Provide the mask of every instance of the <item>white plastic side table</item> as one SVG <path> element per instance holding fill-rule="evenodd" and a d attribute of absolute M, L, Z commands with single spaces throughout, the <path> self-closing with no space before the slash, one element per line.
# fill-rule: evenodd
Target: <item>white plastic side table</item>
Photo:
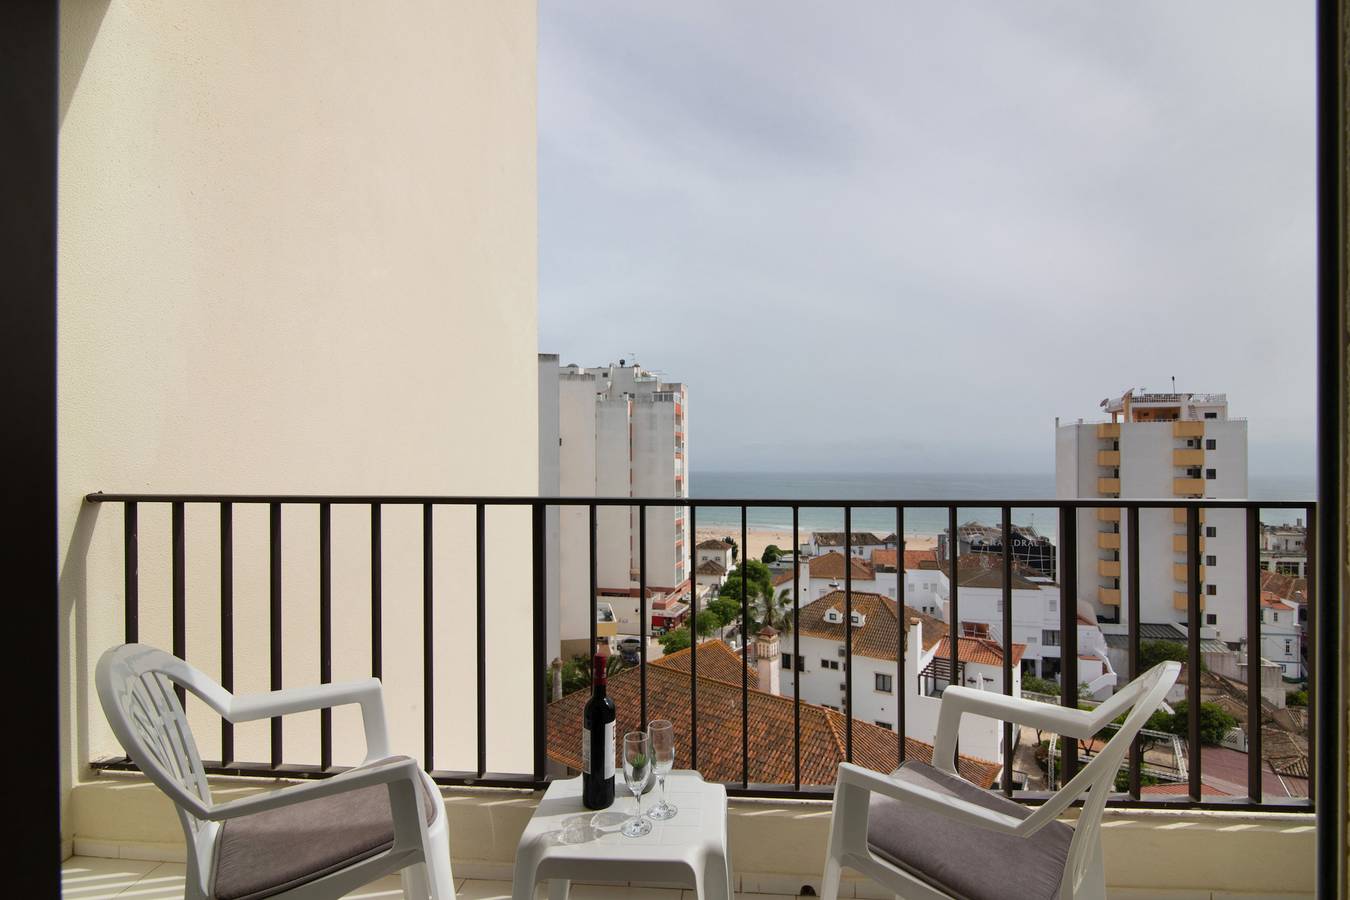
<path fill-rule="evenodd" d="M 722 785 L 705 782 L 697 772 L 677 769 L 667 777 L 666 788 L 670 801 L 678 807 L 678 815 L 671 820 L 653 821 L 651 833 L 637 838 L 625 837 L 620 831 L 636 810 L 634 801 L 619 777 L 615 802 L 608 810 L 594 812 L 581 805 L 581 777 L 552 782 L 518 843 L 513 879 L 513 900 L 533 900 L 537 882 L 549 880 L 549 900 L 566 900 L 571 880 L 639 881 L 692 886 L 700 900 L 731 900 L 731 875 L 727 844 L 726 791 Z M 657 800 L 656 789 L 643 797 L 644 810 Z"/>

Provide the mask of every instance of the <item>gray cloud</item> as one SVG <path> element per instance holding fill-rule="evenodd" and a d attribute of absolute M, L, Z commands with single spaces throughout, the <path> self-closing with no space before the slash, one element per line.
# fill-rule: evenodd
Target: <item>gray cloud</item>
<path fill-rule="evenodd" d="M 690 385 L 694 464 L 706 468 L 1046 471 L 1052 467 L 1052 419 L 1094 416 L 1099 399 L 1135 385 L 1229 392 L 1234 414 L 1250 417 L 1253 472 L 1310 471 L 1314 400 L 1313 16 L 1311 2 L 801 3 L 762 2 L 655 4 L 580 0 L 540 4 L 541 347 L 587 365 L 632 355 Z"/>

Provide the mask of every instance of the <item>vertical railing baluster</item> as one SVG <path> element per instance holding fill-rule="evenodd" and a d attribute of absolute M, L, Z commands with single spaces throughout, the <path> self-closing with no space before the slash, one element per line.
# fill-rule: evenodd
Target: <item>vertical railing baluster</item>
<path fill-rule="evenodd" d="M 844 699 L 845 715 L 845 757 L 848 762 L 852 762 L 853 755 L 852 676 L 852 590 L 851 579 L 852 565 L 851 542 L 851 507 L 844 506 L 844 528 L 845 550 L 843 562 L 845 577 L 845 608 L 844 623 L 845 645 L 845 695 Z"/>
<path fill-rule="evenodd" d="M 748 580 L 749 574 L 748 563 L 749 557 L 747 539 L 747 509 L 742 505 L 741 510 L 741 596 L 742 617 L 741 622 L 742 637 L 741 658 L 741 690 L 742 788 L 748 788 L 749 780 L 748 705 L 748 654 L 750 622 L 748 604 Z"/>
<path fill-rule="evenodd" d="M 234 691 L 233 578 L 233 531 L 232 504 L 224 501 L 220 506 L 220 629 L 221 685 L 227 691 Z M 222 718 L 221 747 L 221 765 L 229 765 L 234 759 L 234 724 Z"/>
<path fill-rule="evenodd" d="M 598 566 L 596 540 L 597 536 L 597 506 L 592 502 L 589 506 L 588 528 L 589 576 L 589 644 L 590 650 L 588 664 L 593 666 L 594 658 L 598 651 L 598 630 L 597 626 L 598 610 Z"/>
<path fill-rule="evenodd" d="M 905 658 L 909 633 L 909 620 L 906 601 L 907 588 L 905 562 L 904 507 L 897 505 L 895 509 L 896 562 L 897 624 L 896 671 L 894 685 L 896 704 L 897 750 L 897 765 L 905 763 L 906 758 L 906 699 L 908 684 L 905 674 Z"/>
<path fill-rule="evenodd" d="M 699 614 L 699 604 L 698 593 L 693 582 L 691 572 L 691 598 L 689 619 L 690 643 L 690 769 L 698 770 L 697 686 L 698 676 L 697 664 L 698 660 L 696 649 L 697 618 Z M 688 507 L 689 530 L 690 540 L 696 540 L 696 506 L 691 500 Z"/>
<path fill-rule="evenodd" d="M 1006 506 L 1001 509 L 1002 543 L 1002 593 L 1003 607 L 1001 620 L 1002 636 L 1002 662 L 1003 694 L 1010 697 L 1012 693 L 1012 581 L 1013 577 L 1011 508 Z M 1003 741 L 1003 791 L 1006 796 L 1011 796 L 1013 787 L 1012 780 L 1012 722 L 1004 721 L 1002 725 Z"/>
<path fill-rule="evenodd" d="M 1316 578 L 1318 549 L 1316 507 L 1308 506 L 1303 509 L 1307 526 L 1305 534 L 1306 564 L 1306 590 L 1305 603 L 1307 610 L 1306 642 L 1309 650 L 1307 665 L 1308 704 L 1306 708 L 1309 712 L 1308 731 L 1308 795 L 1310 799 L 1318 797 L 1317 784 L 1317 756 L 1324 751 L 1317 743 L 1317 725 L 1312 713 L 1318 709 L 1317 693 L 1321 690 L 1335 691 L 1334 685 L 1322 685 L 1314 675 L 1317 666 L 1318 634 L 1318 607 L 1320 603 Z M 1336 641 L 1335 635 L 1326 635 L 1326 641 Z"/>
<path fill-rule="evenodd" d="M 381 505 L 373 502 L 370 507 L 371 524 L 370 529 L 371 544 L 370 555 L 371 567 L 370 613 L 371 619 L 371 676 L 377 679 L 382 678 L 382 518 Z"/>
<path fill-rule="evenodd" d="M 800 790 L 801 782 L 800 707 L 800 682 L 803 670 L 800 660 L 799 619 L 800 594 L 799 523 L 799 508 L 793 505 L 792 513 L 793 589 L 792 587 L 793 645 L 791 671 L 793 678 L 793 731 L 794 753 L 794 790 Z"/>
<path fill-rule="evenodd" d="M 485 505 L 480 502 L 475 507 L 476 587 L 476 711 L 477 733 L 477 770 L 480 777 L 487 771 L 487 720 L 486 685 L 487 677 L 486 654 L 487 650 L 486 627 L 486 572 L 485 549 Z"/>
<path fill-rule="evenodd" d="M 282 601 L 282 554 L 281 537 L 282 511 L 280 502 L 270 502 L 269 507 L 269 626 L 270 648 L 270 686 L 273 691 L 281 690 L 283 686 Z M 273 768 L 282 767 L 284 754 L 282 717 L 272 717 L 270 722 L 271 764 Z"/>
<path fill-rule="evenodd" d="M 172 600 L 172 651 L 174 656 L 186 661 L 186 602 L 185 579 L 185 503 L 178 501 L 171 504 L 172 558 L 171 568 L 172 576 L 171 596 Z M 186 691 L 182 686 L 176 684 L 175 689 L 180 705 L 186 705 Z"/>
<path fill-rule="evenodd" d="M 423 691 L 424 767 L 427 772 L 434 771 L 434 698 L 434 600 L 433 541 L 434 537 L 433 506 L 429 503 L 423 503 L 422 539 L 423 547 L 422 571 Z"/>
<path fill-rule="evenodd" d="M 1141 539 L 1139 506 L 1131 506 L 1126 510 L 1128 547 L 1127 554 L 1127 577 L 1126 586 L 1129 604 L 1127 613 L 1128 677 L 1131 682 L 1141 674 L 1139 658 L 1140 642 L 1140 553 Z M 1138 735 L 1132 740 L 1129 762 L 1129 792 L 1132 799 L 1138 801 L 1141 795 L 1142 746 Z"/>
<path fill-rule="evenodd" d="M 546 619 L 547 603 L 546 556 L 545 541 L 547 507 L 540 501 L 532 504 L 533 623 L 533 670 L 537 674 L 534 679 L 533 772 L 536 783 L 544 782 L 547 770 L 547 696 L 545 678 L 537 677 L 541 668 L 551 675 L 547 653 L 547 628 Z"/>
<path fill-rule="evenodd" d="M 138 507 L 136 502 L 128 501 L 123 504 L 124 514 L 124 643 L 137 643 L 139 638 L 138 565 Z"/>
<path fill-rule="evenodd" d="M 646 562 L 646 542 L 647 506 L 643 504 L 638 507 L 639 513 L 639 620 L 640 642 L 639 657 L 640 729 L 645 731 L 648 726 L 647 685 L 647 630 L 648 620 Z M 687 535 L 684 545 L 690 549 L 690 561 L 688 573 L 691 595 L 697 586 L 695 577 L 697 548 Z"/>
<path fill-rule="evenodd" d="M 958 675 L 959 659 L 959 641 L 961 630 L 959 614 L 959 547 L 958 508 L 951 505 L 948 509 L 949 537 L 948 545 L 949 565 L 949 592 L 948 615 L 949 639 L 949 662 L 950 668 L 948 685 L 959 685 Z"/>
<path fill-rule="evenodd" d="M 324 502 L 319 505 L 319 554 L 320 558 L 319 607 L 320 669 L 320 683 L 332 682 L 332 568 L 331 539 L 332 533 L 331 504 Z M 328 771 L 332 766 L 332 709 L 325 706 L 321 711 L 321 770 Z"/>
<path fill-rule="evenodd" d="M 1245 511 L 1247 646 L 1247 716 L 1248 796 L 1252 803 L 1261 803 L 1263 798 L 1263 768 L 1261 748 L 1261 657 L 1260 548 L 1259 543 L 1260 511 L 1257 505 L 1248 505 Z"/>
<path fill-rule="evenodd" d="M 1199 802 L 1202 798 L 1200 713 L 1201 707 L 1200 634 L 1202 619 L 1200 608 L 1201 601 L 1199 525 L 1200 508 L 1193 503 L 1187 507 L 1186 535 L 1187 541 L 1187 606 L 1188 634 L 1187 668 L 1188 754 L 1189 795 L 1192 802 Z"/>
<path fill-rule="evenodd" d="M 1077 508 L 1072 505 L 1060 505 L 1059 510 L 1061 537 L 1061 593 L 1060 597 L 1061 617 L 1061 706 L 1078 708 L 1077 612 L 1076 592 L 1077 570 Z M 1076 774 L 1078 766 L 1078 746 L 1076 740 L 1061 735 L 1061 785 L 1065 784 Z"/>

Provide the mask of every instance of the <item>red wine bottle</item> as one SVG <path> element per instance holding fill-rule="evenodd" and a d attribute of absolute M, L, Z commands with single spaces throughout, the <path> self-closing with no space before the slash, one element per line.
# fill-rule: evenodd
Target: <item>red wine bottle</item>
<path fill-rule="evenodd" d="M 584 707 L 582 739 L 582 799 L 585 807 L 596 810 L 607 808 L 613 804 L 615 791 L 615 705 L 607 695 L 607 658 L 597 654 L 593 659 L 594 670 L 592 696 Z"/>

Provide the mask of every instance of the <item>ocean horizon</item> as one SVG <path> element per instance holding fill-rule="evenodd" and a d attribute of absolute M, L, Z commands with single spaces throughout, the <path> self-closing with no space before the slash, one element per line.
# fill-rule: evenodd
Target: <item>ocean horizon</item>
<path fill-rule="evenodd" d="M 1055 498 L 1054 473 L 969 474 L 965 473 L 780 473 L 693 470 L 690 475 L 690 495 L 694 500 L 741 499 L 862 499 L 1043 500 Z M 1315 477 L 1309 476 L 1249 476 L 1249 497 L 1258 500 L 1315 500 Z M 947 529 L 946 508 L 906 508 L 904 530 L 908 534 L 933 536 Z M 799 529 L 803 540 L 814 530 L 843 530 L 843 509 L 804 508 L 799 511 Z M 783 531 L 791 529 L 791 509 L 750 506 L 746 511 L 746 522 L 749 529 Z M 894 510 L 854 508 L 851 515 L 852 530 L 888 534 L 896 528 Z M 1054 540 L 1058 525 L 1054 509 L 1013 508 L 1014 524 L 1030 526 Z M 696 526 L 740 528 L 739 507 L 698 507 Z M 962 507 L 958 510 L 959 522 L 975 521 L 998 525 L 1001 517 L 998 508 Z M 1273 524 L 1291 523 L 1302 514 L 1295 510 L 1265 510 L 1261 520 Z"/>

